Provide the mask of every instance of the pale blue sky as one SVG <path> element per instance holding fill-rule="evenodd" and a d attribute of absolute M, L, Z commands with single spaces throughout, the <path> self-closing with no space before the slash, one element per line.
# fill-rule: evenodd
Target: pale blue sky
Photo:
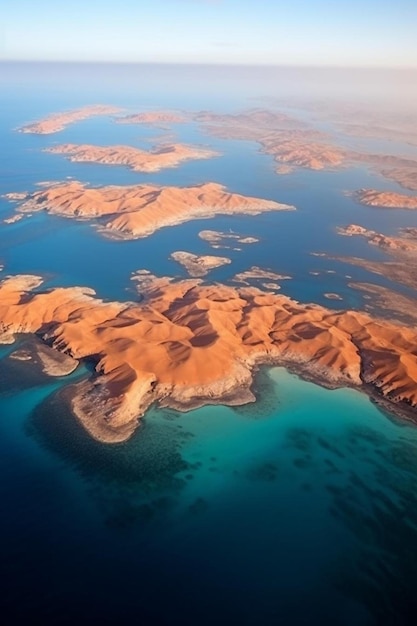
<path fill-rule="evenodd" d="M 80 61 L 224 63 L 295 65 L 368 66 L 417 66 L 417 0 L 111 0 L 0 0 L 0 60 L 57 60 Z"/>

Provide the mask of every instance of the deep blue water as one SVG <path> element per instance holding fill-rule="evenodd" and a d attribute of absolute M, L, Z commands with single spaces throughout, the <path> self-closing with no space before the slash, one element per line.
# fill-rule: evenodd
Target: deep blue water
<path fill-rule="evenodd" d="M 12 611 L 12 623 L 37 617 L 45 624 L 96 622 L 126 624 L 282 624 L 359 625 L 415 623 L 417 616 L 414 583 L 417 572 L 417 429 L 381 412 L 366 396 L 352 390 L 330 391 L 304 381 L 280 368 L 260 371 L 256 380 L 257 403 L 234 409 L 214 405 L 184 414 L 152 408 L 130 442 L 108 447 L 91 440 L 68 412 L 62 398 L 68 378 L 54 380 L 18 367 L 6 357 L 17 346 L 1 346 L 0 351 L 0 486 L 4 607 Z M 214 180 L 237 192 L 293 204 L 298 211 L 195 221 L 160 231 L 148 239 L 120 242 L 103 238 L 91 224 L 40 214 L 0 228 L 0 259 L 4 274 L 31 273 L 43 275 L 46 285 L 87 285 L 105 299 L 132 300 L 135 296 L 130 273 L 145 267 L 158 275 L 185 276 L 185 271 L 168 257 L 177 249 L 209 254 L 213 249 L 197 235 L 206 228 L 257 236 L 259 243 L 224 252 L 233 262 L 210 273 L 210 280 L 228 282 L 235 274 L 255 264 L 292 277 L 281 284 L 282 292 L 302 301 L 330 305 L 323 293 L 336 292 L 344 298 L 331 306 L 362 308 L 362 295 L 347 286 L 352 279 L 392 286 L 390 281 L 355 267 L 310 255 L 315 252 L 383 259 L 384 255 L 360 239 L 337 236 L 335 227 L 354 222 L 388 234 L 403 226 L 417 226 L 417 215 L 409 211 L 382 211 L 357 205 L 345 192 L 364 187 L 400 189 L 366 168 L 321 172 L 295 171 L 291 176 L 276 176 L 272 159 L 260 153 L 257 143 L 216 140 L 192 122 L 167 130 L 115 124 L 111 118 L 93 118 L 70 126 L 58 135 L 40 136 L 16 133 L 15 128 L 51 112 L 97 102 L 124 106 L 133 111 L 156 108 L 231 111 L 251 106 L 254 93 L 243 80 L 228 87 L 224 75 L 211 75 L 209 80 L 190 85 L 185 68 L 176 83 L 163 69 L 153 73 L 121 67 L 95 73 L 90 82 L 73 68 L 29 71 L 17 66 L 0 75 L 5 98 L 0 119 L 1 163 L 0 194 L 35 189 L 37 182 L 73 178 L 93 185 L 142 183 L 187 185 Z M 148 148 L 166 133 L 181 141 L 211 146 L 222 156 L 147 175 L 116 167 L 71 163 L 60 155 L 45 154 L 42 149 L 60 142 L 109 144 L 123 143 Z M 0 199 L 0 220 L 13 214 L 13 205 Z M 89 375 L 82 368 L 70 378 Z"/>

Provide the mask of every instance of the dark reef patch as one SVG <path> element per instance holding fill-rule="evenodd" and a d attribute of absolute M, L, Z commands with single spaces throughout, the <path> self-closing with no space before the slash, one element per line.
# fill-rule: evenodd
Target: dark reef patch
<path fill-rule="evenodd" d="M 40 445 L 48 449 L 79 473 L 86 482 L 89 494 L 103 515 L 107 526 L 114 529 L 124 529 L 137 524 L 145 524 L 163 519 L 168 510 L 176 504 L 176 495 L 186 483 L 187 479 L 178 477 L 178 473 L 190 471 L 191 465 L 183 460 L 180 450 L 182 442 L 186 440 L 188 433 L 177 429 L 174 423 L 153 419 L 151 415 L 145 420 L 132 438 L 120 444 L 108 445 L 93 440 L 76 420 L 68 407 L 68 391 L 64 388 L 46 399 L 34 409 L 26 424 L 26 432 L 35 438 Z"/>

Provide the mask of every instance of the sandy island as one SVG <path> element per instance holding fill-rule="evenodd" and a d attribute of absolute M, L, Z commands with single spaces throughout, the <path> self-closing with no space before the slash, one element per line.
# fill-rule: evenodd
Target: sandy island
<path fill-rule="evenodd" d="M 78 360 L 88 358 L 96 363 L 95 375 L 71 386 L 71 404 L 73 412 L 91 436 L 102 442 L 112 443 L 127 440 L 136 429 L 140 417 L 154 401 L 181 410 L 186 410 L 211 403 L 242 404 L 255 400 L 251 390 L 254 368 L 262 363 L 287 365 L 307 377 L 314 377 L 327 386 L 357 386 L 388 401 L 393 409 L 417 417 L 417 331 L 355 311 L 332 311 L 317 305 L 303 305 L 285 296 L 263 292 L 250 286 L 238 289 L 218 284 L 202 285 L 196 278 L 177 282 L 144 274 L 138 288 L 144 297 L 141 303 L 102 302 L 91 291 L 79 288 L 60 288 L 37 292 L 40 282 L 39 277 L 7 277 L 0 285 L 0 330 L 8 339 L 15 333 L 36 333 L 56 350 Z"/>
<path fill-rule="evenodd" d="M 210 218 L 216 215 L 246 214 L 255 215 L 269 211 L 294 210 L 294 207 L 269 200 L 254 198 L 228 192 L 224 187 L 216 183 L 207 183 L 191 187 L 161 187 L 152 185 L 88 187 L 77 181 L 60 183 L 26 195 L 17 208 L 21 212 L 32 212 L 42 210 L 69 218 L 82 219 L 106 218 L 100 220 L 101 231 L 110 236 L 132 239 L 149 236 L 162 227 L 171 226 L 192 220 Z M 13 194 L 5 194 L 9 200 L 14 201 Z"/>
<path fill-rule="evenodd" d="M 129 146 L 105 146 L 85 145 L 65 144 L 45 149 L 45 152 L 68 155 L 69 160 L 73 162 L 86 162 L 111 165 L 127 166 L 135 171 L 148 173 L 157 172 L 162 169 L 175 167 L 187 160 L 208 159 L 219 155 L 219 153 L 211 150 L 199 147 L 180 144 L 161 145 L 151 151 L 147 151 Z"/>
<path fill-rule="evenodd" d="M 339 294 L 332 292 L 327 292 L 322 295 L 326 298 L 332 300 L 342 301 L 343 299 Z"/>
<path fill-rule="evenodd" d="M 250 236 L 243 236 L 233 232 L 225 232 L 210 230 L 203 230 L 198 233 L 200 238 L 208 242 L 212 248 L 217 249 L 223 248 L 228 250 L 235 247 L 229 243 L 240 244 L 250 244 L 259 242 L 258 238 Z"/>
<path fill-rule="evenodd" d="M 395 192 L 383 191 L 379 191 L 372 189 L 361 189 L 354 194 L 355 199 L 362 204 L 366 206 L 386 208 L 417 209 L 417 197 L 409 196 Z"/>
<path fill-rule="evenodd" d="M 60 131 L 70 124 L 86 119 L 93 116 L 108 115 L 112 115 L 121 111 L 122 109 L 106 105 L 92 105 L 69 111 L 60 113 L 52 114 L 40 121 L 28 124 L 18 129 L 21 133 L 48 134 L 52 134 Z"/>
<path fill-rule="evenodd" d="M 355 224 L 347 225 L 349 226 L 337 228 L 338 234 L 345 236 L 360 236 L 366 239 L 369 244 L 379 247 L 385 251 L 395 256 L 400 256 L 415 257 L 417 250 L 417 229 L 405 229 L 402 236 L 388 236 Z"/>
<path fill-rule="evenodd" d="M 185 267 L 188 273 L 192 277 L 202 277 L 208 274 L 212 270 L 222 266 L 223 265 L 231 263 L 231 259 L 224 257 L 205 255 L 200 255 L 200 256 L 184 251 L 176 251 L 171 254 L 171 258 Z"/>
<path fill-rule="evenodd" d="M 232 279 L 233 283 L 234 282 L 242 283 L 248 285 L 255 280 L 256 284 L 259 281 L 276 281 L 287 280 L 291 279 L 291 276 L 280 274 L 268 269 L 261 268 L 257 266 L 252 266 L 251 268 L 245 271 L 236 274 Z M 273 289 L 276 289 L 277 287 L 276 283 L 269 283 L 274 285 Z"/>

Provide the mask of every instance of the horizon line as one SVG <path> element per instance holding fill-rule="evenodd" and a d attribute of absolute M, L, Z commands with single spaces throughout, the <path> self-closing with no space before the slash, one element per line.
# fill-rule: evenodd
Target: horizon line
<path fill-rule="evenodd" d="M 301 69 L 332 70 L 339 69 L 362 70 L 399 70 L 408 71 L 412 70 L 417 71 L 417 65 L 348 65 L 344 64 L 338 65 L 307 64 L 293 63 L 269 63 L 229 62 L 225 63 L 219 62 L 168 61 L 144 61 L 112 60 L 74 60 L 68 59 L 64 60 L 44 59 L 0 59 L 0 64 L 37 64 L 60 65 L 143 65 L 166 66 L 205 67 L 228 68 L 226 67 L 234 68 L 238 67 L 243 68 L 262 68 Z"/>

